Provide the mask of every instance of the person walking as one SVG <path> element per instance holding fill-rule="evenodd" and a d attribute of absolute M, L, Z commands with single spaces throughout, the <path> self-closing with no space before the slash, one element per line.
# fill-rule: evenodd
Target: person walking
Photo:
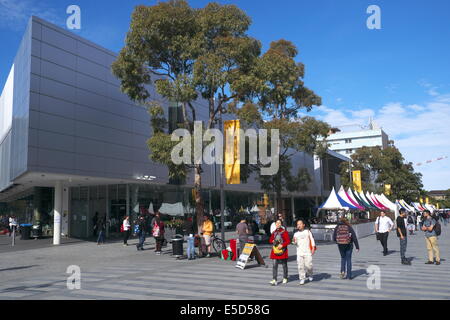
<path fill-rule="evenodd" d="M 405 224 L 406 216 L 406 210 L 402 207 L 399 211 L 399 215 L 396 220 L 397 230 L 397 237 L 399 238 L 400 242 L 400 247 L 401 263 L 405 265 L 411 265 L 411 262 L 406 258 L 407 240 L 407 230 Z M 408 218 L 411 217 L 410 215 Z"/>
<path fill-rule="evenodd" d="M 213 232 L 214 228 L 213 222 L 210 219 L 209 215 L 207 213 L 204 217 L 204 221 L 201 228 L 201 233 L 206 247 L 207 255 L 206 257 L 209 258 L 211 257 L 211 236 Z"/>
<path fill-rule="evenodd" d="M 162 251 L 162 246 L 164 242 L 165 227 L 164 223 L 161 219 L 160 214 L 159 212 L 156 212 L 154 217 L 152 221 L 152 234 L 155 239 L 156 244 L 155 251 L 157 255 L 161 255 Z"/>
<path fill-rule="evenodd" d="M 278 265 L 281 264 L 283 268 L 283 279 L 282 283 L 285 284 L 288 282 L 288 268 L 287 264 L 288 260 L 288 246 L 290 242 L 289 236 L 287 231 L 282 226 L 282 222 L 279 218 L 276 222 L 276 227 L 275 231 L 271 235 L 269 242 L 273 245 L 271 251 L 270 258 L 273 262 L 273 280 L 269 283 L 273 286 L 277 286 Z"/>
<path fill-rule="evenodd" d="M 189 217 L 184 221 L 183 226 L 183 232 L 187 242 L 187 256 L 188 260 L 194 260 L 195 258 L 195 246 L 194 239 L 195 241 L 194 234 L 195 236 L 194 228 L 192 220 L 192 217 Z"/>
<path fill-rule="evenodd" d="M 422 213 L 418 213 L 416 217 L 416 230 L 421 230 L 422 226 L 422 222 L 423 218 L 421 214 Z"/>
<path fill-rule="evenodd" d="M 137 223 L 138 229 L 137 234 L 139 238 L 139 242 L 136 245 L 138 252 L 139 250 L 143 251 L 144 249 L 144 245 L 146 237 L 146 231 L 147 223 L 145 217 L 142 215 L 140 215 L 137 221 Z"/>
<path fill-rule="evenodd" d="M 375 226 L 375 231 L 377 235 L 377 240 L 380 240 L 381 244 L 383 248 L 383 254 L 385 257 L 388 253 L 388 248 L 387 246 L 389 233 L 392 229 L 394 225 L 394 224 L 390 218 L 385 215 L 387 214 L 383 211 L 382 210 L 380 216 L 376 219 Z"/>
<path fill-rule="evenodd" d="M 435 260 L 436 265 L 440 265 L 440 252 L 438 244 L 437 235 L 434 229 L 436 222 L 432 217 L 430 211 L 426 210 L 423 213 L 423 224 L 421 230 L 424 231 L 428 254 L 428 261 L 424 264 L 434 264 Z"/>
<path fill-rule="evenodd" d="M 246 243 L 248 242 L 249 228 L 246 222 L 246 218 L 242 218 L 240 222 L 237 224 L 236 228 L 236 232 L 238 236 L 239 244 L 239 251 L 238 256 L 241 255 Z"/>
<path fill-rule="evenodd" d="M 123 246 L 128 246 L 128 244 L 127 242 L 131 233 L 131 225 L 129 220 L 129 216 L 125 216 L 125 217 L 122 223 L 122 228 L 124 235 L 123 242 Z"/>
<path fill-rule="evenodd" d="M 345 279 L 352 280 L 352 259 L 353 247 L 355 246 L 358 253 L 360 248 L 356 234 L 354 230 L 351 226 L 348 220 L 344 216 L 339 220 L 338 224 L 334 230 L 333 237 L 333 241 L 337 243 L 338 247 L 341 257 L 341 263 L 340 278 Z"/>
<path fill-rule="evenodd" d="M 97 220 L 97 222 L 96 229 L 98 233 L 97 244 L 97 245 L 104 244 L 105 242 L 106 223 L 106 221 L 104 217 L 102 217 Z"/>
<path fill-rule="evenodd" d="M 314 254 L 316 249 L 316 245 L 311 231 L 305 228 L 306 226 L 304 219 L 299 219 L 296 223 L 297 232 L 293 235 L 293 242 L 297 248 L 297 259 L 298 269 L 299 275 L 300 285 L 304 285 L 307 278 L 308 278 L 309 282 L 313 282 L 313 270 L 312 257 Z"/>
<path fill-rule="evenodd" d="M 17 226 L 18 224 L 15 216 L 11 216 L 10 218 L 9 216 L 9 237 L 14 232 L 15 236 L 17 232 Z"/>
<path fill-rule="evenodd" d="M 416 224 L 414 220 L 414 218 L 411 213 L 408 213 L 406 220 L 407 220 L 407 230 L 409 231 L 410 235 L 414 235 L 415 228 Z M 406 209 L 401 208 L 400 211 Z"/>

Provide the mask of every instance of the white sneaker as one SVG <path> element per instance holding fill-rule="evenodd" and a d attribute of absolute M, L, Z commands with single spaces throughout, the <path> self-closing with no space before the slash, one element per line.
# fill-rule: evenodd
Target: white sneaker
<path fill-rule="evenodd" d="M 288 283 L 288 279 L 284 278 L 282 282 L 283 284 L 287 284 Z"/>
<path fill-rule="evenodd" d="M 272 286 L 276 286 L 277 285 L 277 281 L 276 280 L 272 280 L 271 282 L 270 280 L 270 283 Z"/>
<path fill-rule="evenodd" d="M 301 282 L 298 284 L 303 285 L 305 284 L 305 280 L 303 279 L 299 281 Z"/>
<path fill-rule="evenodd" d="M 312 276 L 308 278 L 309 282 L 312 282 L 313 281 L 313 277 Z"/>

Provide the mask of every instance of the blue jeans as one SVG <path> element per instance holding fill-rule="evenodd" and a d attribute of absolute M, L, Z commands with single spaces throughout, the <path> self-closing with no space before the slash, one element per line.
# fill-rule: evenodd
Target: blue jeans
<path fill-rule="evenodd" d="M 194 237 L 188 237 L 187 240 L 187 257 L 190 258 L 195 258 L 195 250 L 194 241 Z"/>
<path fill-rule="evenodd" d="M 338 244 L 338 246 L 341 257 L 341 273 L 346 271 L 347 277 L 347 278 L 351 277 L 352 269 L 352 258 L 353 244 L 351 243 L 349 244 L 344 244 L 346 245 Z"/>
<path fill-rule="evenodd" d="M 143 250 L 143 246 L 146 238 L 145 237 L 145 232 L 140 232 L 139 235 L 139 242 L 137 246 L 138 248 L 142 248 Z"/>
<path fill-rule="evenodd" d="M 102 231 L 100 231 L 98 236 L 97 243 L 101 243 L 100 242 L 104 243 L 105 241 L 105 233 L 102 229 Z"/>

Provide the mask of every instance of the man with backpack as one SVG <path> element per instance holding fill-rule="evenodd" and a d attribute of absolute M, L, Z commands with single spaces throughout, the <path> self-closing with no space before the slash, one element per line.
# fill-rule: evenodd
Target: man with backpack
<path fill-rule="evenodd" d="M 400 247 L 401 263 L 405 265 L 411 265 L 411 261 L 407 260 L 405 254 L 406 254 L 407 242 L 407 232 L 405 224 L 406 210 L 402 207 L 399 211 L 399 215 L 396 220 L 397 228 L 397 236 L 399 237 L 400 243 Z M 407 219 L 408 223 L 410 222 Z M 411 217 L 410 215 L 408 218 Z"/>
<path fill-rule="evenodd" d="M 413 216 L 409 213 L 406 220 L 407 224 L 407 230 L 409 231 L 410 235 L 414 235 L 415 226 L 416 224 Z M 403 207 L 401 210 L 403 209 L 404 211 Z"/>
<path fill-rule="evenodd" d="M 342 217 L 334 230 L 333 241 L 337 243 L 338 247 L 341 257 L 341 267 L 340 278 L 345 279 L 352 280 L 352 258 L 353 246 L 354 244 L 358 253 L 359 251 L 359 245 L 357 237 L 355 232 L 346 218 Z"/>
<path fill-rule="evenodd" d="M 440 252 L 438 244 L 437 238 L 441 233 L 441 227 L 438 221 L 435 221 L 431 215 L 430 211 L 426 210 L 423 213 L 424 218 L 423 223 L 421 230 L 425 232 L 425 237 L 428 253 L 428 261 L 424 264 L 434 264 L 434 260 L 436 265 L 440 265 Z M 434 256 L 433 254 L 434 251 Z"/>
<path fill-rule="evenodd" d="M 385 257 L 388 253 L 387 242 L 388 244 L 388 236 L 394 225 L 394 224 L 390 218 L 385 215 L 387 214 L 383 211 L 381 211 L 380 216 L 376 219 L 375 226 L 375 231 L 377 235 L 377 240 L 379 240 L 380 241 L 383 248 L 383 254 Z"/>

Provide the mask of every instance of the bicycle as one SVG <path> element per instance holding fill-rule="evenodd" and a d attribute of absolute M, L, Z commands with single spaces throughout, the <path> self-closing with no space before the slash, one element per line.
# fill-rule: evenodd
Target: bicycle
<path fill-rule="evenodd" d="M 222 250 L 226 249 L 226 244 L 224 240 L 215 235 L 215 233 L 214 232 L 211 236 L 211 245 L 214 250 L 216 254 L 220 255 Z M 198 241 L 199 241 L 195 247 L 204 245 L 204 243 L 202 239 L 201 241 L 202 235 L 199 235 L 198 237 Z M 200 253 L 201 252 L 206 249 L 200 249 Z"/>
<path fill-rule="evenodd" d="M 221 251 L 227 248 L 224 240 L 218 237 L 214 234 L 211 237 L 211 244 L 215 252 L 220 255 Z"/>

